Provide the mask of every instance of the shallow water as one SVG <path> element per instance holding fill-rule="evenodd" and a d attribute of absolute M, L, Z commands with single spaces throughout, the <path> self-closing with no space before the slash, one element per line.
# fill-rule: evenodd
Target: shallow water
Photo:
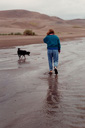
<path fill-rule="evenodd" d="M 26 61 L 18 61 L 17 51 L 17 47 L 12 49 L 1 49 L 0 52 L 0 128 L 85 128 L 85 38 L 81 38 L 83 39 L 76 40 L 74 41 L 62 42 L 62 50 L 60 55 L 59 56 L 58 76 L 55 76 L 54 72 L 52 75 L 48 75 L 48 66 L 46 49 L 46 45 L 44 44 L 39 44 L 24 46 L 19 47 L 27 50 L 31 52 L 31 56 L 26 56 Z"/>

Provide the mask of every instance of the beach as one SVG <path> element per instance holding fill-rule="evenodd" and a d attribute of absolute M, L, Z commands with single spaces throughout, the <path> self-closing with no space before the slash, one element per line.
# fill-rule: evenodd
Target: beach
<path fill-rule="evenodd" d="M 61 43 L 61 52 L 59 55 L 58 75 L 56 76 L 54 73 L 51 75 L 48 74 L 49 70 L 48 68 L 47 51 L 46 44 L 44 44 L 42 40 L 44 36 L 27 37 L 21 36 L 10 36 L 10 40 L 8 35 L 4 39 L 1 35 L 0 42 L 0 128 L 56 128 L 84 128 L 85 126 L 85 65 L 85 38 L 79 38 L 75 35 L 74 38 L 68 36 L 68 38 L 62 37 L 60 37 Z M 17 55 L 17 51 L 18 47 L 22 49 L 24 49 L 31 52 L 30 56 L 26 56 L 26 60 L 23 60 L 19 61 L 19 59 Z"/>
<path fill-rule="evenodd" d="M 13 35 L 11 35 L 9 36 L 10 35 L 4 36 L 0 36 L 0 49 L 3 48 L 8 48 L 12 47 L 21 46 L 33 44 L 39 44 L 43 43 L 43 38 L 47 35 L 45 34 L 46 35 L 32 36 L 26 36 L 22 35 L 21 37 L 21 35 L 19 36 L 15 35 L 17 36 Z M 63 35 L 65 34 L 61 35 L 62 34 L 58 35 L 56 35 L 60 38 L 60 42 L 74 40 L 84 37 L 85 37 L 84 33 L 79 34 L 77 33 L 75 34 L 69 34 Z"/>

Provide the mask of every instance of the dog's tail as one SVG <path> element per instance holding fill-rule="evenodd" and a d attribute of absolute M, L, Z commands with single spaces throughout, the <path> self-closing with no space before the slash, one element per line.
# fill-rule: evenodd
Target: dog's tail
<path fill-rule="evenodd" d="M 18 48 L 18 52 L 20 49 L 21 48 Z"/>

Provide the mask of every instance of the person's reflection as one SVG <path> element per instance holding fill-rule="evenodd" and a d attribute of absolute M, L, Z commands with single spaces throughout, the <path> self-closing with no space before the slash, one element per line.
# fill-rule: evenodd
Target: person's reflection
<path fill-rule="evenodd" d="M 56 105 L 59 101 L 58 87 L 58 76 L 53 77 L 55 76 L 51 75 L 49 75 L 48 80 L 48 86 L 47 99 L 47 103 L 52 105 L 55 104 Z"/>

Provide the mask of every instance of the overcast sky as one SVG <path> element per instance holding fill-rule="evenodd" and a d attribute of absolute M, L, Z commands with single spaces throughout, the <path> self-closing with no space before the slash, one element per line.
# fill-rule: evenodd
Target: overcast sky
<path fill-rule="evenodd" d="M 85 0 L 0 0 L 0 8 L 1 12 L 3 10 L 21 9 L 32 11 L 38 12 L 49 15 L 50 16 L 55 16 L 59 17 L 63 19 L 69 19 L 84 18 L 85 20 Z"/>

